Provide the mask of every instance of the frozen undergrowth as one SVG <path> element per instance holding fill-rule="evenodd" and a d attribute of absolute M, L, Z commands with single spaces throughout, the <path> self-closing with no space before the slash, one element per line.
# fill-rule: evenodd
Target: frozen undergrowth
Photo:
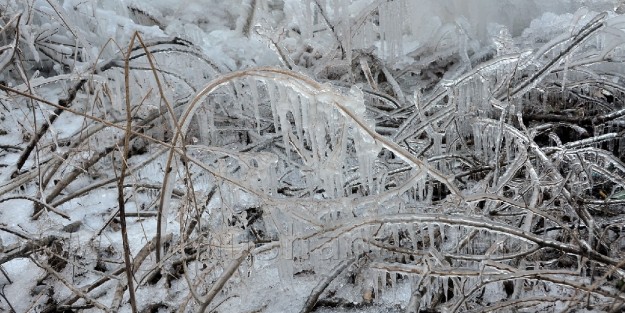
<path fill-rule="evenodd" d="M 623 304 L 623 205 L 625 182 L 623 127 L 625 8 L 612 1 L 505 2 L 484 0 L 474 1 L 269 0 L 215 1 L 138 1 L 118 2 L 35 0 L 0 2 L 2 46 L 0 53 L 0 168 L 1 309 L 20 312 L 121 311 L 325 312 L 346 311 L 394 312 L 621 311 Z"/>

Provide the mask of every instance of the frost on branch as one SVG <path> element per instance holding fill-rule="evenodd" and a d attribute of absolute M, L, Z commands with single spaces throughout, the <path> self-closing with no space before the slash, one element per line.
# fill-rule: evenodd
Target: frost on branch
<path fill-rule="evenodd" d="M 51 311 L 85 309 L 117 311 L 281 311 L 512 311 L 622 310 L 622 206 L 625 193 L 623 143 L 623 17 L 617 12 L 595 13 L 605 2 L 561 15 L 574 0 L 560 6 L 534 1 L 522 4 L 489 0 L 470 2 L 300 0 L 222 2 L 209 0 L 171 6 L 162 1 L 97 4 L 93 1 L 9 1 L 1 12 L 0 105 L 0 231 L 3 278 L 0 302 L 2 309 Z M 125 252 L 120 233 L 124 228 L 130 244 Z"/>

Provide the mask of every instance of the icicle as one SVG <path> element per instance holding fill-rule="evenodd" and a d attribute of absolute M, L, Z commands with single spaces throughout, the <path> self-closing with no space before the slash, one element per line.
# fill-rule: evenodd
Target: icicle
<path fill-rule="evenodd" d="M 270 80 L 265 80 L 265 83 L 267 88 L 267 92 L 269 97 L 274 125 L 274 130 L 277 134 L 279 130 L 279 116 L 277 112 L 277 101 L 275 95 L 276 88 L 277 88 L 274 83 Z"/>
<path fill-rule="evenodd" d="M 287 98 L 290 105 L 291 112 L 293 116 L 295 126 L 295 130 L 300 142 L 302 147 L 304 147 L 304 141 L 302 123 L 302 111 L 307 109 L 305 104 L 306 98 L 296 94 L 293 92 L 289 92 Z M 300 151 L 303 153 L 305 151 Z"/>
<path fill-rule="evenodd" d="M 434 296 L 434 290 L 439 290 L 434 288 L 437 288 L 433 282 L 431 282 L 432 278 L 427 278 L 427 277 L 423 279 L 425 279 L 430 280 L 430 284 L 427 284 L 428 288 L 426 288 L 426 292 L 423 297 L 424 301 L 424 306 L 426 307 L 430 307 L 432 300 Z"/>
<path fill-rule="evenodd" d="M 428 224 L 428 233 L 430 241 L 430 248 L 435 248 L 435 240 L 434 225 L 432 224 Z"/>
<path fill-rule="evenodd" d="M 231 106 L 235 115 L 239 116 L 243 115 L 244 107 L 244 103 L 246 103 L 246 92 L 243 91 L 243 88 L 240 82 L 236 81 L 237 82 L 232 82 L 231 85 L 233 89 L 232 94 L 236 95 L 234 100 Z"/>
<path fill-rule="evenodd" d="M 360 145 L 356 144 L 357 148 L 357 152 L 356 150 L 358 161 L 358 170 L 360 174 L 360 181 L 365 191 L 369 191 L 369 187 L 372 185 L 369 182 L 371 174 L 370 175 L 369 159 L 367 156 L 367 152 L 365 149 L 359 150 L 361 148 Z"/>
<path fill-rule="evenodd" d="M 291 283 L 293 279 L 293 263 L 292 259 L 287 259 L 283 257 L 278 261 L 276 262 L 278 267 L 279 274 L 280 280 L 285 283 L 283 283 L 282 286 L 289 286 Z"/>
<path fill-rule="evenodd" d="M 207 105 L 206 108 L 206 114 L 205 112 L 208 122 L 208 126 L 205 132 L 209 135 L 205 137 L 210 139 L 206 142 L 215 145 L 221 145 L 221 142 L 218 142 L 217 133 L 215 130 L 215 118 L 214 120 L 215 113 L 215 109 L 214 105 Z"/>
<path fill-rule="evenodd" d="M 353 51 L 354 49 L 352 41 L 353 36 L 351 28 L 352 22 L 349 7 L 351 1 L 345 0 L 340 0 L 336 7 L 338 10 L 335 16 L 335 25 L 340 25 L 337 30 L 338 30 L 338 36 L 345 51 L 345 60 L 353 60 Z M 348 73 L 349 77 L 353 77 L 353 71 L 352 66 L 348 66 Z M 339 18 L 342 21 L 339 24 Z"/>
<path fill-rule="evenodd" d="M 342 137 L 340 140 L 341 145 L 339 148 L 339 154 L 335 156 L 339 160 L 343 160 L 347 154 L 348 135 L 346 131 L 342 131 Z M 337 186 L 341 187 L 340 197 L 345 193 L 345 189 L 343 187 L 346 183 L 344 174 L 345 170 L 339 162 L 334 162 L 332 163 L 337 164 L 338 168 L 336 172 L 338 178 L 338 182 Z"/>
<path fill-rule="evenodd" d="M 419 230 L 420 238 L 422 245 L 421 249 L 425 250 L 429 248 L 430 247 L 426 245 L 426 234 L 428 226 L 427 224 L 420 224 L 419 226 Z"/>
<path fill-rule="evenodd" d="M 419 175 L 422 176 L 418 179 L 417 184 L 417 200 L 422 200 L 426 199 L 427 189 L 427 183 L 426 185 L 427 179 L 427 175 L 428 174 L 424 173 Z"/>
<path fill-rule="evenodd" d="M 408 228 L 409 235 L 412 243 L 413 251 L 415 251 L 418 249 L 417 244 L 417 229 L 416 224 L 411 224 Z"/>
<path fill-rule="evenodd" d="M 267 152 L 261 152 L 258 158 L 259 168 L 259 173 L 265 173 L 260 178 L 262 182 L 265 191 L 270 195 L 277 193 L 277 182 L 278 178 L 277 176 L 278 158 L 275 154 Z"/>
<path fill-rule="evenodd" d="M 258 88 L 256 79 L 250 77 L 249 81 L 250 89 L 252 97 L 252 103 L 254 114 L 256 124 L 257 134 L 260 135 L 261 133 L 261 124 L 259 106 L 259 100 L 260 98 L 258 92 Z"/>
<path fill-rule="evenodd" d="M 440 279 L 442 280 L 443 292 L 446 302 L 449 300 L 448 295 L 449 284 L 448 283 L 449 278 L 447 277 L 441 277 Z"/>
<path fill-rule="evenodd" d="M 404 1 L 398 0 L 399 1 L 386 2 L 382 3 L 378 8 L 379 17 L 380 33 L 382 40 L 382 49 L 381 53 L 387 60 L 392 61 L 403 52 L 402 43 L 403 13 Z"/>
<path fill-rule="evenodd" d="M 306 114 L 308 117 L 311 130 L 308 131 L 308 135 L 310 139 L 311 153 L 314 164 L 317 165 L 330 154 L 328 150 L 328 144 L 326 141 L 326 134 L 331 138 L 333 137 L 333 133 L 327 134 L 326 124 L 327 114 L 323 109 L 323 107 L 327 106 L 327 103 L 322 103 L 315 98 L 312 98 L 314 102 L 309 104 L 310 109 Z M 319 166 L 315 169 L 322 172 L 326 170 L 326 167 Z M 331 177 L 331 173 L 321 173 L 324 178 Z M 332 122 L 328 122 L 328 126 L 334 126 Z"/>
<path fill-rule="evenodd" d="M 375 269 L 372 274 L 373 278 L 373 289 L 375 297 L 375 298 L 379 298 L 381 294 L 380 285 L 380 283 L 385 281 L 386 272 L 384 271 Z"/>
<path fill-rule="evenodd" d="M 291 153 L 291 145 L 289 141 L 289 135 L 291 131 L 290 127 L 290 123 L 288 119 L 287 114 L 290 110 L 288 99 L 288 91 L 285 86 L 279 84 L 278 86 L 279 98 L 276 104 L 276 108 L 278 116 L 284 147 L 287 155 L 287 159 L 292 160 Z"/>
<path fill-rule="evenodd" d="M 391 224 L 391 229 L 393 240 L 393 245 L 397 247 L 401 246 L 400 245 L 399 240 L 399 229 L 397 224 L 393 224 L 392 226 Z"/>
<path fill-rule="evenodd" d="M 447 242 L 447 238 L 446 240 L 444 231 L 445 225 L 443 224 L 437 224 L 438 228 L 439 228 L 441 240 L 443 243 Z"/>
<path fill-rule="evenodd" d="M 434 194 L 434 189 L 435 183 L 432 183 L 430 180 L 430 183 L 426 183 L 427 175 L 427 174 L 424 175 L 424 179 L 425 189 L 424 187 L 425 192 L 422 198 L 423 203 L 428 204 L 430 204 L 432 202 L 432 198 Z"/>
<path fill-rule="evenodd" d="M 317 151 L 316 143 L 314 137 L 316 132 L 315 125 L 314 126 L 317 116 L 316 111 L 317 111 L 316 107 L 317 105 L 315 96 L 313 97 L 302 102 L 301 111 L 301 130 L 302 134 L 298 134 L 302 142 L 307 141 L 310 146 L 312 156 L 315 161 L 315 165 L 317 161 L 318 163 L 318 158 L 316 157 Z"/>
<path fill-rule="evenodd" d="M 351 257 L 357 256 L 365 252 L 369 252 L 368 245 L 368 244 L 364 242 L 363 238 L 367 238 L 368 236 L 366 232 L 362 227 L 358 232 L 358 234 L 354 236 L 353 235 L 353 239 L 350 243 L 351 247 L 350 248 L 351 254 L 350 258 Z"/>
<path fill-rule="evenodd" d="M 299 17 L 303 19 L 300 24 L 302 36 L 304 40 L 309 40 L 313 38 L 313 30 L 314 26 L 313 15 L 313 10 L 311 9 L 311 5 L 314 5 L 311 0 L 302 0 L 300 6 L 304 8 L 303 13 Z"/>
<path fill-rule="evenodd" d="M 196 111 L 195 117 L 198 123 L 198 129 L 199 143 L 206 145 L 211 145 L 210 138 L 210 134 L 209 117 L 206 111 L 206 108 L 203 107 Z"/>
<path fill-rule="evenodd" d="M 351 244 L 349 243 L 350 239 L 350 237 L 347 233 L 347 235 L 340 236 L 340 237 L 334 240 L 335 247 L 336 249 L 333 254 L 333 259 L 344 260 L 348 258 L 349 258 L 349 254 L 351 249 Z M 337 218 L 335 219 L 339 220 L 340 218 L 339 214 L 335 212 Z"/>

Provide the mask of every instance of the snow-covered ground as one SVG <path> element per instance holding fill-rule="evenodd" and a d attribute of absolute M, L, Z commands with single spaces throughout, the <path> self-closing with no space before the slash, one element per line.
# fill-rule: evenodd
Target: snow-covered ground
<path fill-rule="evenodd" d="M 598 312 L 621 309 L 623 280 L 622 206 L 625 177 L 623 129 L 625 2 L 604 0 L 513 1 L 509 0 L 132 0 L 126 1 L 62 0 L 0 0 L 0 297 L 0 310 L 20 312 L 197 312 L 454 312 L 467 311 Z M 132 293 L 125 273 L 132 271 Z M 130 249 L 124 251 L 124 232 Z"/>

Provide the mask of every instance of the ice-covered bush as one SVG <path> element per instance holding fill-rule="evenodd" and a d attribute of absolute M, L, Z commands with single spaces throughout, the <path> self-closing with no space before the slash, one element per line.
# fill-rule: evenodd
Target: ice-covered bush
<path fill-rule="evenodd" d="M 0 3 L 0 169 L 0 265 L 2 270 L 0 308 L 17 311 L 199 311 L 274 312 L 383 311 L 396 312 L 621 311 L 623 304 L 623 202 L 625 190 L 623 51 L 625 20 L 618 3 L 597 0 L 582 8 L 580 1 L 444 1 L 302 0 L 182 1 L 173 5 L 167 1 L 102 2 L 50 0 Z"/>

